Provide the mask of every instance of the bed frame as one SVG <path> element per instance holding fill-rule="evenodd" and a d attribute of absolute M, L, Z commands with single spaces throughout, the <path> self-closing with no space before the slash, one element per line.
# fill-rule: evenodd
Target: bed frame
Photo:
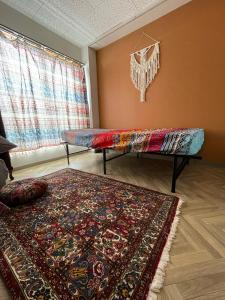
<path fill-rule="evenodd" d="M 166 154 L 158 152 L 143 152 L 144 154 L 148 154 L 164 156 L 171 157 L 173 160 L 172 181 L 171 179 L 171 192 L 174 193 L 176 192 L 176 181 L 182 172 L 184 170 L 185 166 L 189 164 L 190 159 L 196 159 L 201 160 L 202 158 L 201 156 L 195 155 L 190 155 L 170 154 Z M 109 158 L 107 158 L 107 151 L 111 150 L 115 150 L 111 148 L 102 148 L 101 151 L 103 155 L 103 171 L 104 175 L 106 175 L 107 169 L 106 170 L 107 164 L 107 162 L 125 155 L 132 152 L 125 152 L 114 156 Z M 69 150 L 69 144 L 68 142 L 64 142 L 64 143 L 66 150 L 66 155 L 68 164 L 69 166 L 70 161 L 69 159 L 70 155 L 74 154 L 76 153 L 70 153 Z M 142 152 L 137 152 L 137 158 L 139 158 Z M 91 150 L 91 147 L 90 149 L 87 150 Z"/>

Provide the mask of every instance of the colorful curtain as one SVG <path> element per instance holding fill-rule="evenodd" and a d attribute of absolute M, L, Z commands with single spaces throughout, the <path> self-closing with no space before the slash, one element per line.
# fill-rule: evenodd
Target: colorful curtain
<path fill-rule="evenodd" d="M 18 145 L 15 151 L 33 150 L 45 146 L 58 145 L 61 141 L 61 132 L 66 129 L 77 129 L 90 127 L 89 109 L 87 97 L 84 68 L 82 66 L 60 59 L 51 55 L 45 49 L 40 49 L 29 43 L 10 35 L 0 30 L 0 108 L 3 120 L 7 138 L 12 142 Z"/>

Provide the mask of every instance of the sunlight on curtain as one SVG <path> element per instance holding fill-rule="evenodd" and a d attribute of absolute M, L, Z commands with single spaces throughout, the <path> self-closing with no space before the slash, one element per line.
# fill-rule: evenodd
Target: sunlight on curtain
<path fill-rule="evenodd" d="M 89 108 L 87 97 L 84 68 L 71 63 L 65 62 L 51 56 L 43 50 L 34 47 L 18 39 L 10 40 L 3 35 L 0 30 L 0 107 L 7 137 L 10 141 L 18 145 L 15 151 L 22 151 L 31 150 L 46 146 L 57 145 L 61 142 L 61 131 L 67 129 L 73 129 L 86 128 L 90 127 Z"/>

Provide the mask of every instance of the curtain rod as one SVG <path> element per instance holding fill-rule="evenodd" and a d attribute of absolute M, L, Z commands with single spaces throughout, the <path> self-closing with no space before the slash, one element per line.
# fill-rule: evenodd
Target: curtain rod
<path fill-rule="evenodd" d="M 0 24 L 0 28 L 13 34 L 29 41 L 35 44 L 40 47 L 41 46 L 42 46 L 48 50 L 54 52 L 59 55 L 75 62 L 76 63 L 81 65 L 82 66 L 86 65 L 82 62 L 69 56 L 64 54 L 61 52 L 50 47 L 31 38 L 14 30 L 13 30 L 8 27 L 4 25 Z"/>

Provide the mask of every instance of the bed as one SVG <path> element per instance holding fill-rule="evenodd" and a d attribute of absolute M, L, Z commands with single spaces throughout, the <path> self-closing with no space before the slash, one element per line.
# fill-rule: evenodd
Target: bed
<path fill-rule="evenodd" d="M 175 193 L 176 181 L 184 168 L 189 162 L 190 159 L 201 159 L 198 153 L 201 149 L 204 142 L 204 130 L 200 128 L 164 128 L 162 129 L 152 129 L 148 130 L 134 129 L 123 129 L 119 130 L 111 129 L 90 129 L 66 130 L 62 132 L 62 138 L 66 146 L 67 159 L 69 165 L 69 158 L 70 154 L 68 145 L 75 145 L 89 148 L 90 149 L 95 149 L 102 150 L 103 156 L 103 171 L 106 175 L 106 165 L 107 161 L 114 159 L 131 152 L 136 152 L 138 158 L 140 153 L 146 153 L 169 156 L 173 158 L 173 170 L 171 191 Z M 113 157 L 107 158 L 107 150 L 110 150 L 122 151 L 122 153 Z"/>

